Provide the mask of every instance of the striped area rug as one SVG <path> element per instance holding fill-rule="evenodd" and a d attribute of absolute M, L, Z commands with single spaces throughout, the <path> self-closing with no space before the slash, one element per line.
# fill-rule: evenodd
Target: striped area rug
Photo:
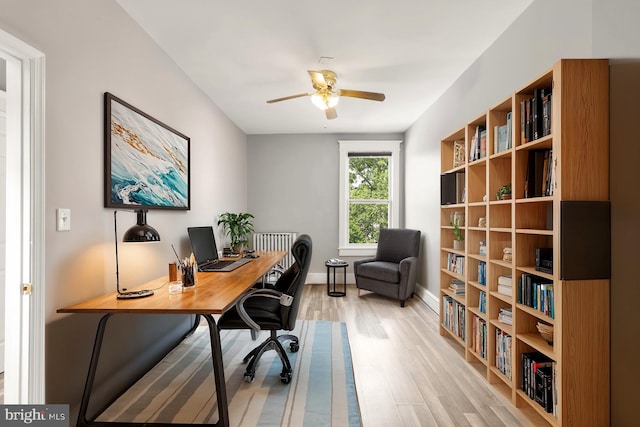
<path fill-rule="evenodd" d="M 298 321 L 293 334 L 300 338 L 300 350 L 296 353 L 290 353 L 288 343 L 284 343 L 294 371 L 290 384 L 282 384 L 279 375 L 282 365 L 274 350 L 266 352 L 258 365 L 254 382 L 244 382 L 245 364 L 241 361 L 247 353 L 267 337 L 267 332 L 261 332 L 256 341 L 251 340 L 249 331 L 221 331 L 221 336 L 230 414 L 230 425 L 247 427 L 260 426 L 268 427 L 287 426 L 361 426 L 361 420 L 356 391 L 347 331 L 344 323 L 325 321 Z M 177 347 L 103 413 L 96 421 L 200 423 L 216 422 L 218 418 L 216 406 L 208 330 L 208 326 L 200 326 L 196 332 Z"/>

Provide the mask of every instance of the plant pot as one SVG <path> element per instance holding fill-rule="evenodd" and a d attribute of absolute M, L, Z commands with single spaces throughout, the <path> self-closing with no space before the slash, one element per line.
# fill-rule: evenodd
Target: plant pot
<path fill-rule="evenodd" d="M 511 194 L 504 194 L 502 195 L 501 195 L 500 199 L 503 200 L 510 200 L 511 198 Z"/>
<path fill-rule="evenodd" d="M 464 241 L 460 240 L 454 240 L 453 243 L 453 249 L 456 250 L 464 250 Z"/>

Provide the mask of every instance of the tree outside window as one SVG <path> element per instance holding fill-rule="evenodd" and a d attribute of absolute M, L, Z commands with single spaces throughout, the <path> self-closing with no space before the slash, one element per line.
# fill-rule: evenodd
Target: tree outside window
<path fill-rule="evenodd" d="M 349 156 L 349 244 L 377 243 L 380 228 L 387 228 L 389 217 L 389 155 L 372 155 L 368 156 Z"/>

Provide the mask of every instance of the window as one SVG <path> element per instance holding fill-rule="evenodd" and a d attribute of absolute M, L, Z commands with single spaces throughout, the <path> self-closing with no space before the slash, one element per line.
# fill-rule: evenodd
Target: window
<path fill-rule="evenodd" d="M 399 150 L 401 141 L 340 141 L 340 191 L 339 252 L 340 256 L 362 256 L 375 254 L 379 228 L 399 227 L 399 195 L 400 167 Z"/>

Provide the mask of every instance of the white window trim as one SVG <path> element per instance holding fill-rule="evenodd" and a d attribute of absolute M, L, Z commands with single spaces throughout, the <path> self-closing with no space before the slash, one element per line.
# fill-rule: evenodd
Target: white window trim
<path fill-rule="evenodd" d="M 399 227 L 400 206 L 400 145 L 403 140 L 375 140 L 339 141 L 340 160 L 339 169 L 340 176 L 339 181 L 340 185 L 339 192 L 339 256 L 374 256 L 377 248 L 377 244 L 360 244 L 356 245 L 348 243 L 348 181 L 348 159 L 349 153 L 391 153 L 391 158 L 389 178 L 391 182 L 390 189 L 390 209 L 389 228 Z"/>

